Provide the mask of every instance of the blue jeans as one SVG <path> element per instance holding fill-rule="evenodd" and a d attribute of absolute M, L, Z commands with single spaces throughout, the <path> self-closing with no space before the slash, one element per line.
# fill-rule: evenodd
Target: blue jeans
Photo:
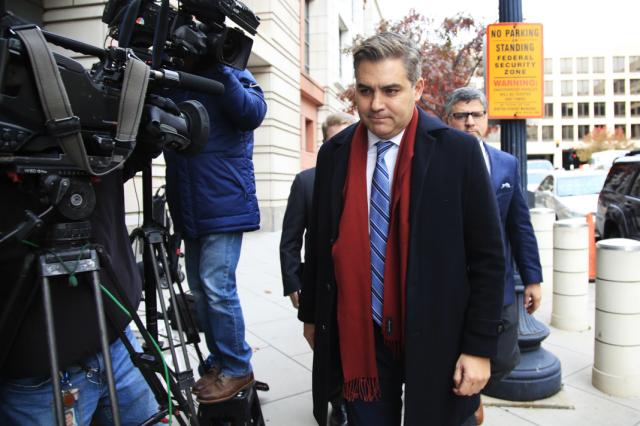
<path fill-rule="evenodd" d="M 51 377 L 0 380 L 0 424 L 25 426 L 34 425 L 56 425 Z M 158 412 L 158 405 L 151 391 L 138 369 L 134 367 L 123 343 L 118 338 L 110 347 L 115 382 L 122 425 L 139 425 L 150 417 Z M 63 390 L 71 387 L 78 389 L 78 397 L 75 408 L 78 425 L 89 425 L 94 416 L 102 425 L 113 424 L 109 401 L 109 395 L 102 354 L 100 353 L 86 358 L 79 365 L 66 368 L 70 383 L 62 386 Z M 137 352 L 142 349 L 128 326 L 125 332 Z"/>
<path fill-rule="evenodd" d="M 252 352 L 245 339 L 245 328 L 243 315 L 237 290 L 235 273 L 240 254 L 242 242 L 242 233 L 224 233 L 222 234 L 212 234 L 196 239 L 185 239 L 185 260 L 188 284 L 195 298 L 198 317 L 210 353 L 208 363 L 219 367 L 221 371 L 229 376 L 236 377 L 247 375 L 253 370 L 250 363 Z"/>

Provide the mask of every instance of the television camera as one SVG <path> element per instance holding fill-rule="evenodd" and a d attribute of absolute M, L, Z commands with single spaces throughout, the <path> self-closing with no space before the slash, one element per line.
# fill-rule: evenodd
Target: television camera
<path fill-rule="evenodd" d="M 213 62 L 221 63 L 239 69 L 245 69 L 252 48 L 253 40 L 244 34 L 242 28 L 254 36 L 260 23 L 259 17 L 239 0 L 182 0 L 175 9 L 170 7 L 168 1 L 140 0 L 110 0 L 105 7 L 102 19 L 110 28 L 109 35 L 123 44 L 132 47 L 140 57 L 151 58 L 155 54 L 158 58 L 158 49 L 165 53 L 163 62 L 172 68 L 183 69 L 186 58 L 207 58 Z M 158 35 L 163 38 L 164 43 L 160 50 L 155 46 L 153 51 L 149 51 Z M 241 28 L 234 28 L 224 25 L 226 16 Z"/>

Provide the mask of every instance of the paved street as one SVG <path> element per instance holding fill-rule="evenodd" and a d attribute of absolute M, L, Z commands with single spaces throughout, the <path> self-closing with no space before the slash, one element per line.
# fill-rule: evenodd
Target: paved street
<path fill-rule="evenodd" d="M 271 391 L 259 393 L 265 420 L 268 425 L 287 426 L 316 425 L 311 413 L 311 372 L 312 354 L 302 335 L 302 328 L 296 317 L 296 313 L 288 298 L 282 296 L 278 254 L 279 232 L 256 232 L 245 234 L 238 274 L 238 285 L 246 322 L 248 343 L 254 348 L 253 365 L 257 379 L 268 383 Z M 562 363 L 563 391 L 548 401 L 533 403 L 533 407 L 491 406 L 485 409 L 485 426 L 550 425 L 601 425 L 640 426 L 640 399 L 624 399 L 607 396 L 591 386 L 591 369 L 593 361 L 594 336 L 592 327 L 586 332 L 568 332 L 551 328 L 551 334 L 542 345 L 557 356 Z M 543 304 L 536 317 L 548 326 L 551 316 L 551 293 L 545 292 Z M 593 312 L 595 305 L 595 284 L 590 284 L 590 302 L 589 309 Z"/>

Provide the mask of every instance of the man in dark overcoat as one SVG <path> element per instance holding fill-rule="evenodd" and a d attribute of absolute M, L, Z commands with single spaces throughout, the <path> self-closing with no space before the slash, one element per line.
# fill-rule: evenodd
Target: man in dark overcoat
<path fill-rule="evenodd" d="M 489 358 L 495 355 L 500 323 L 505 268 L 498 211 L 480 148 L 470 135 L 452 129 L 415 107 L 425 86 L 421 76 L 420 53 L 411 41 L 395 33 L 381 33 L 364 40 L 354 50 L 355 100 L 360 120 L 323 145 L 319 151 L 299 316 L 304 323 L 304 334 L 314 350 L 313 373 L 314 416 L 320 425 L 326 425 L 328 397 L 342 385 L 350 425 L 400 425 L 404 384 L 404 420 L 406 425 L 472 425 L 480 391 L 490 376 Z"/>

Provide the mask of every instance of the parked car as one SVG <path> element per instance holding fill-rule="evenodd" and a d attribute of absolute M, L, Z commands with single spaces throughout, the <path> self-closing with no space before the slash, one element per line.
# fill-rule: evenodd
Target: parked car
<path fill-rule="evenodd" d="M 553 164 L 548 160 L 527 160 L 527 190 L 532 193 L 537 189 L 541 181 L 547 176 L 554 170 Z"/>
<path fill-rule="evenodd" d="M 548 160 L 528 160 L 527 163 L 527 171 L 534 170 L 554 170 L 554 167 L 552 163 Z"/>
<path fill-rule="evenodd" d="M 609 172 L 599 197 L 596 216 L 596 234 L 605 239 L 622 237 L 640 240 L 640 153 L 636 152 L 630 155 L 616 159 Z"/>
<path fill-rule="evenodd" d="M 534 194 L 536 207 L 544 207 L 554 209 L 557 219 L 565 219 L 575 217 L 585 217 L 588 213 L 595 214 L 599 194 L 603 186 L 606 176 L 606 171 L 576 170 L 572 171 L 556 170 L 542 180 Z"/>
<path fill-rule="evenodd" d="M 596 169 L 600 169 L 609 170 L 613 163 L 616 159 L 624 156 L 629 153 L 629 150 L 606 150 L 592 153 L 589 162 L 590 167 Z"/>

